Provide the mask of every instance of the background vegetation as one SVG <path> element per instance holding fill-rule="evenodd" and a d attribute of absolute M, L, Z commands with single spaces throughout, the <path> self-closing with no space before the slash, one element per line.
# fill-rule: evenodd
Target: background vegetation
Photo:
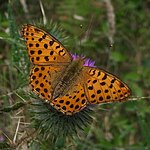
<path fill-rule="evenodd" d="M 0 0 L 0 5 L 0 111 L 0 149 L 4 149 L 9 147 L 13 148 L 34 150 L 39 148 L 40 150 L 55 149 L 89 150 L 92 149 L 97 150 L 101 149 L 103 150 L 112 149 L 117 150 L 136 149 L 150 149 L 150 103 L 149 99 L 150 95 L 150 44 L 150 32 L 149 28 L 150 24 L 150 1 L 134 0 L 117 0 L 113 1 L 109 0 L 75 0 L 63 0 L 59 1 L 51 0 L 32 1 L 26 0 L 14 0 L 4 1 Z M 68 38 L 66 47 L 73 53 L 83 54 L 96 61 L 96 65 L 117 75 L 128 84 L 132 91 L 132 96 L 135 97 L 139 96 L 138 101 L 129 101 L 122 103 L 114 103 L 96 107 L 93 116 L 93 120 L 90 125 L 86 127 L 71 139 L 70 138 L 55 140 L 50 137 L 44 140 L 40 140 L 40 135 L 36 134 L 32 134 L 32 129 L 26 127 L 30 124 L 30 115 L 27 106 L 20 102 L 28 101 L 30 96 L 26 88 L 28 84 L 29 60 L 25 49 L 24 44 L 20 38 L 19 31 L 22 25 L 28 23 L 41 22 L 48 25 L 51 20 L 59 24 L 65 31 Z M 15 107 L 7 107 L 16 104 Z M 1 111 L 5 108 L 5 112 Z"/>

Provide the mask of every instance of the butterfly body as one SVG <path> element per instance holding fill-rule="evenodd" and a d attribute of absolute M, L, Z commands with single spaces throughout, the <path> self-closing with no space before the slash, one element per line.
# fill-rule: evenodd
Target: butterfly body
<path fill-rule="evenodd" d="M 70 61 L 72 62 L 68 65 L 60 76 L 59 79 L 60 79 L 57 84 L 54 90 L 53 97 L 53 99 L 56 99 L 58 97 L 64 96 L 68 91 L 72 89 L 76 83 L 77 82 L 80 80 L 81 80 L 82 75 L 81 75 L 82 73 L 84 61 L 83 59 L 78 59 L 74 61 Z"/>
<path fill-rule="evenodd" d="M 55 38 L 50 34 L 39 28 L 33 25 L 28 24 L 23 26 L 21 32 L 22 36 L 25 40 L 28 53 L 30 60 L 33 65 L 30 74 L 30 86 L 33 92 L 41 98 L 47 101 L 55 108 L 59 111 L 67 115 L 72 115 L 80 111 L 85 108 L 89 104 L 100 104 L 113 102 L 124 101 L 131 95 L 131 91 L 128 86 L 117 77 L 99 68 L 94 66 L 89 63 L 89 59 L 86 59 L 82 57 L 76 57 L 72 56 L 62 44 Z"/>

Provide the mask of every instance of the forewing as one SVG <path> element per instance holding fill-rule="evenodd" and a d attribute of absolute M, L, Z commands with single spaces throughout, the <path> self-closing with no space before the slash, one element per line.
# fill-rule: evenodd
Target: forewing
<path fill-rule="evenodd" d="M 22 36 L 26 41 L 26 45 L 28 52 L 29 58 L 30 56 L 30 61 L 34 64 L 43 65 L 53 63 L 69 63 L 72 59 L 71 55 L 69 53 L 66 49 L 58 40 L 48 33 L 44 31 L 41 29 L 29 24 L 22 26 L 22 30 L 21 32 Z"/>
<path fill-rule="evenodd" d="M 73 87 L 73 90 L 69 91 L 63 96 L 55 99 L 51 101 L 51 105 L 59 111 L 67 115 L 71 115 L 80 111 L 84 108 L 85 108 L 87 104 L 87 100 L 84 90 L 83 86 L 80 84 L 78 84 Z"/>
<path fill-rule="evenodd" d="M 108 102 L 121 101 L 125 100 L 131 95 L 131 91 L 127 85 L 115 76 L 103 70 L 96 68 L 89 67 L 85 67 L 84 70 L 84 76 L 86 76 L 86 81 L 84 81 L 84 85 L 86 96 L 87 94 L 88 101 L 92 104 L 106 103 Z"/>

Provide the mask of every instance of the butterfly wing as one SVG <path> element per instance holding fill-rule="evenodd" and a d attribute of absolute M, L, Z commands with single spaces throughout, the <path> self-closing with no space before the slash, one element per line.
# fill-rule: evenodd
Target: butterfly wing
<path fill-rule="evenodd" d="M 71 55 L 68 53 L 66 49 L 58 40 L 48 33 L 32 25 L 28 24 L 22 27 L 22 31 L 21 32 L 22 36 L 26 41 L 26 45 L 28 52 L 29 58 L 30 56 L 30 60 L 33 64 L 44 65 L 48 65 L 52 63 L 68 63 L 73 60 L 72 59 Z"/>
<path fill-rule="evenodd" d="M 56 39 L 53 36 L 46 32 L 32 25 L 27 24 L 22 27 L 22 31 L 21 32 L 22 36 L 26 41 L 26 45 L 28 53 L 30 60 L 35 66 L 31 69 L 30 76 L 30 83 L 32 91 L 36 94 L 43 99 L 47 100 L 51 100 L 55 85 L 59 82 L 59 80 L 67 65 L 72 61 L 72 57 L 71 56 L 67 51 L 65 47 Z"/>
<path fill-rule="evenodd" d="M 115 76 L 103 70 L 96 68 L 88 67 L 84 67 L 84 76 L 86 76 L 86 81 L 84 81 L 84 87 L 86 95 L 88 99 L 89 103 L 93 104 L 106 103 L 110 102 L 121 101 L 125 100 L 131 95 L 131 91 L 128 86 Z"/>
<path fill-rule="evenodd" d="M 61 112 L 67 115 L 71 115 L 80 111 L 84 108 L 86 107 L 88 101 L 87 100 L 86 96 L 84 92 L 84 86 L 83 88 L 82 84 L 78 83 L 78 84 L 74 86 L 72 90 L 68 91 L 64 96 L 57 98 L 53 100 L 52 100 L 50 104 L 55 108 Z"/>

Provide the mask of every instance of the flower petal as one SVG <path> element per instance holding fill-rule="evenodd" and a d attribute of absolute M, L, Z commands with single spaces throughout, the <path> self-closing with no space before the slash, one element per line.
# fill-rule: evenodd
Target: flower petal
<path fill-rule="evenodd" d="M 71 52 L 71 55 L 74 61 L 75 60 L 79 58 L 83 59 L 84 58 L 85 58 L 85 59 L 84 64 L 84 66 L 96 67 L 95 64 L 95 62 L 88 58 L 87 58 L 84 57 L 86 56 L 80 56 L 76 54 L 72 54 Z"/>

